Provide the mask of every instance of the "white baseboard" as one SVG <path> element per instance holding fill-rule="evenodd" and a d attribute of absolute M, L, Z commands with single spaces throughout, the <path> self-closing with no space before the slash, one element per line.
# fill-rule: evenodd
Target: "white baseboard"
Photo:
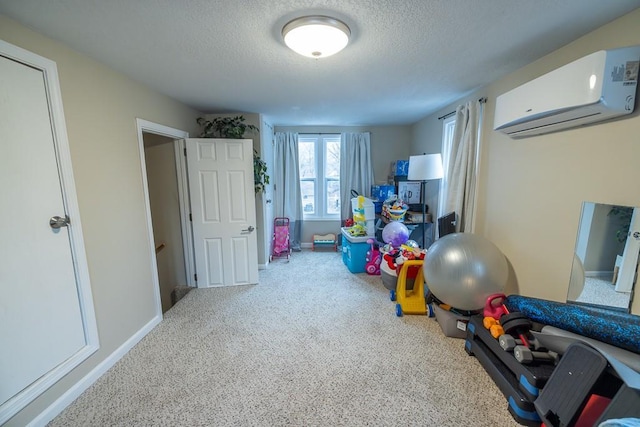
<path fill-rule="evenodd" d="M 162 321 L 162 315 L 155 317 L 100 363 L 84 377 L 74 385 L 29 423 L 27 427 L 39 427 L 44 426 L 52 420 L 77 398 L 99 378 L 107 371 L 156 326 Z"/>
<path fill-rule="evenodd" d="M 585 271 L 585 276 L 588 277 L 593 277 L 597 278 L 604 277 L 612 277 L 613 273 L 613 271 Z"/>

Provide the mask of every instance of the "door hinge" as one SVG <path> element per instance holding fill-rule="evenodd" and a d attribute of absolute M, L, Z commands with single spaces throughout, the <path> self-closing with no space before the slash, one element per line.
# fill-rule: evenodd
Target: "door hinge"
<path fill-rule="evenodd" d="M 184 155 L 186 158 L 187 154 L 187 151 L 186 146 L 183 150 Z"/>
<path fill-rule="evenodd" d="M 196 283 L 198 279 L 197 278 L 197 274 L 194 274 L 194 280 Z"/>
<path fill-rule="evenodd" d="M 189 213 L 189 219 L 192 223 L 192 215 L 193 214 Z"/>

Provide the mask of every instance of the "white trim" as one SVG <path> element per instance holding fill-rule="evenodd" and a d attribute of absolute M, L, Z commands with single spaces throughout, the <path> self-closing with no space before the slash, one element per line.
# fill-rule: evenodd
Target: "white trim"
<path fill-rule="evenodd" d="M 607 278 L 611 279 L 614 273 L 613 269 L 608 271 L 585 271 L 585 277 L 603 278 Z"/>
<path fill-rule="evenodd" d="M 77 200 L 68 139 L 56 63 L 48 59 L 8 43 L 0 40 L 0 54 L 10 59 L 27 65 L 42 71 L 50 112 L 50 117 L 62 191 L 62 197 L 66 212 L 72 220 L 68 228 L 70 245 L 74 264 L 74 271 L 76 276 L 78 296 L 85 337 L 85 346 L 64 362 L 53 369 L 0 406 L 0 424 L 4 423 L 99 349 L 99 339 L 83 235 L 79 208 Z"/>
<path fill-rule="evenodd" d="M 186 283 L 190 286 L 196 287 L 195 274 L 196 273 L 195 266 L 192 223 L 189 218 L 190 210 L 190 206 L 189 191 L 185 152 L 186 146 L 184 138 L 174 141 L 175 159 L 178 187 L 179 204 L 180 212 L 185 264 Z"/>
<path fill-rule="evenodd" d="M 52 420 L 87 389 L 99 378 L 111 368 L 143 338 L 162 321 L 162 316 L 156 316 L 99 364 L 80 380 L 77 382 L 36 417 L 27 425 L 30 427 L 37 427 L 44 426 Z"/>
<path fill-rule="evenodd" d="M 149 239 L 149 250 L 154 296 L 156 304 L 156 316 L 162 317 L 162 311 L 159 282 L 152 222 L 145 156 L 143 132 L 151 133 L 174 138 L 188 138 L 188 132 L 172 128 L 138 118 L 136 118 L 136 123 L 140 161 L 142 175 L 147 227 L 147 231 Z"/>

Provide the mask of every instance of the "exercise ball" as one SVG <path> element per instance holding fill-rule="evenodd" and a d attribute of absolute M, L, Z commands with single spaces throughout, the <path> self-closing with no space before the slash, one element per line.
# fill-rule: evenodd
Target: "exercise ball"
<path fill-rule="evenodd" d="M 407 227 L 402 223 L 397 221 L 391 221 L 383 228 L 382 233 L 382 238 L 385 243 L 389 243 L 394 247 L 399 247 L 406 242 L 409 238 L 409 231 Z"/>
<path fill-rule="evenodd" d="M 469 311 L 483 309 L 487 296 L 503 291 L 508 277 L 508 267 L 506 258 L 495 244 L 480 236 L 469 233 L 455 233 L 444 236 L 431 245 L 427 252 L 423 266 L 424 277 L 429 289 L 437 299 L 457 309 Z"/>

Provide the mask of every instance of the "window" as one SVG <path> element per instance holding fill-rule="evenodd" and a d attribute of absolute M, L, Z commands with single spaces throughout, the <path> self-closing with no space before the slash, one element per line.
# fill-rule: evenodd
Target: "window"
<path fill-rule="evenodd" d="M 298 142 L 300 182 L 304 219 L 335 219 L 340 217 L 340 135 L 335 134 L 321 135 L 299 135 Z"/>
<path fill-rule="evenodd" d="M 442 147 L 443 166 L 444 176 L 440 183 L 440 187 L 438 203 L 438 210 L 437 214 L 439 218 L 448 212 L 444 212 L 446 195 L 448 190 L 447 181 L 447 175 L 449 167 L 449 162 L 453 139 L 456 121 L 456 116 L 454 113 L 453 115 L 443 120 Z"/>

